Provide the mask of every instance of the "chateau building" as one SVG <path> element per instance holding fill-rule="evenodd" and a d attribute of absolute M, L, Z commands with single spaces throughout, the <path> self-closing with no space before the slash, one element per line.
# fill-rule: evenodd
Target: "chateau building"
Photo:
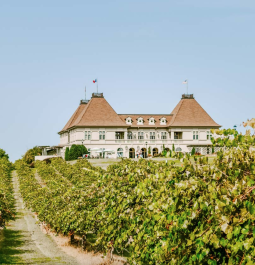
<path fill-rule="evenodd" d="M 176 151 L 187 152 L 191 152 L 192 148 L 195 147 L 196 152 L 203 154 L 211 154 L 212 150 L 210 140 L 212 136 L 210 129 L 222 127 L 215 122 L 199 104 L 195 99 L 192 94 L 184 94 L 179 102 L 170 114 L 117 114 L 104 97 L 102 93 L 93 93 L 91 100 L 81 100 L 80 104 L 70 119 L 64 127 L 59 133 L 60 137 L 60 144 L 63 148 L 62 153 L 64 156 L 65 148 L 74 144 L 83 144 L 90 150 L 92 155 L 111 155 L 113 157 L 127 157 L 134 158 L 137 154 L 142 152 L 143 157 L 147 157 L 148 150 L 151 150 L 151 156 L 155 155 L 163 150 L 163 146 L 170 149 L 174 146 Z"/>

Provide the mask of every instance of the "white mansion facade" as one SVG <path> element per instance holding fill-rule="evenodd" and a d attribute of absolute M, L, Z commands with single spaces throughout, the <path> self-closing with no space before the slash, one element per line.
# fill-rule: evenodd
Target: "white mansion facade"
<path fill-rule="evenodd" d="M 192 94 L 184 94 L 180 101 L 170 114 L 117 114 L 105 99 L 102 93 L 93 93 L 91 100 L 81 100 L 79 106 L 65 126 L 59 133 L 60 137 L 60 143 L 59 147 L 62 147 L 62 155 L 64 156 L 65 148 L 74 144 L 81 144 L 85 145 L 87 149 L 91 149 L 91 154 L 100 154 L 101 150 L 112 152 L 114 157 L 128 157 L 135 158 L 136 154 L 142 152 L 145 158 L 150 146 L 151 154 L 154 155 L 162 151 L 163 147 L 171 149 L 174 144 L 176 151 L 190 152 L 194 146 L 196 151 L 202 154 L 209 154 L 212 152 L 210 139 L 212 135 L 210 129 L 222 127 L 215 122 L 199 104 L 194 98 Z"/>

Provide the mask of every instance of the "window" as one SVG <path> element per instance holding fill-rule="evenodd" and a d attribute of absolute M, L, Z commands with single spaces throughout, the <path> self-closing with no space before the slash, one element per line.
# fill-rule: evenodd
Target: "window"
<path fill-rule="evenodd" d="M 133 139 L 133 135 L 132 132 L 128 132 L 127 135 L 128 140 L 129 139 Z"/>
<path fill-rule="evenodd" d="M 117 156 L 119 157 L 123 157 L 123 148 L 118 148 L 117 151 Z"/>
<path fill-rule="evenodd" d="M 84 139 L 87 140 L 91 140 L 91 131 L 85 131 Z"/>
<path fill-rule="evenodd" d="M 193 140 L 198 140 L 199 135 L 198 132 L 199 131 L 193 131 Z"/>
<path fill-rule="evenodd" d="M 161 118 L 160 121 L 160 125 L 166 125 L 166 118 Z"/>
<path fill-rule="evenodd" d="M 138 132 L 138 139 L 144 139 L 144 133 L 142 132 Z"/>
<path fill-rule="evenodd" d="M 154 118 L 150 118 L 149 121 L 149 125 L 154 125 L 155 123 L 155 119 Z"/>
<path fill-rule="evenodd" d="M 124 139 L 124 132 L 115 132 L 115 139 Z"/>
<path fill-rule="evenodd" d="M 167 139 L 167 132 L 161 132 L 161 139 Z"/>
<path fill-rule="evenodd" d="M 212 135 L 211 131 L 207 131 L 207 140 L 211 140 L 212 136 Z"/>
<path fill-rule="evenodd" d="M 182 132 L 174 132 L 174 139 L 182 139 Z"/>
<path fill-rule="evenodd" d="M 99 131 L 99 140 L 104 140 L 105 138 L 105 131 Z"/>
<path fill-rule="evenodd" d="M 143 117 L 142 119 L 141 117 L 137 119 L 137 124 L 139 125 L 143 125 Z"/>
<path fill-rule="evenodd" d="M 132 125 L 130 124 L 132 124 L 132 120 L 129 116 L 126 120 L 126 124 Z"/>
<path fill-rule="evenodd" d="M 155 132 L 150 132 L 150 139 L 155 139 Z"/>

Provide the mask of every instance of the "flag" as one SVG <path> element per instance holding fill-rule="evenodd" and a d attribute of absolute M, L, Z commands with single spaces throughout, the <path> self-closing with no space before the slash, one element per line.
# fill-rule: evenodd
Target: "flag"
<path fill-rule="evenodd" d="M 97 79 L 93 80 L 93 83 L 96 83 L 97 81 Z"/>
<path fill-rule="evenodd" d="M 186 84 L 187 84 L 187 81 L 189 80 L 186 80 L 181 83 Z"/>

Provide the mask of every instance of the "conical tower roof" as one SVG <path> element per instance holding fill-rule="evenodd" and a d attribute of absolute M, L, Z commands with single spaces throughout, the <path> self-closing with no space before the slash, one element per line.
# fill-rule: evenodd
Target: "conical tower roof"
<path fill-rule="evenodd" d="M 207 127 L 221 127 L 220 125 L 215 122 L 201 106 L 194 98 L 193 95 L 182 95 L 182 99 L 180 101 L 171 113 L 173 116 L 169 124 L 169 127 L 181 127 L 186 126 L 184 127 L 190 126 Z"/>
<path fill-rule="evenodd" d="M 65 126 L 61 132 L 66 130 L 72 127 L 101 127 L 99 126 L 106 127 L 110 127 L 114 126 L 123 127 L 129 127 L 119 116 L 105 99 L 102 93 L 99 94 L 92 94 L 92 97 L 88 104 L 80 104 L 80 105 Z"/>

